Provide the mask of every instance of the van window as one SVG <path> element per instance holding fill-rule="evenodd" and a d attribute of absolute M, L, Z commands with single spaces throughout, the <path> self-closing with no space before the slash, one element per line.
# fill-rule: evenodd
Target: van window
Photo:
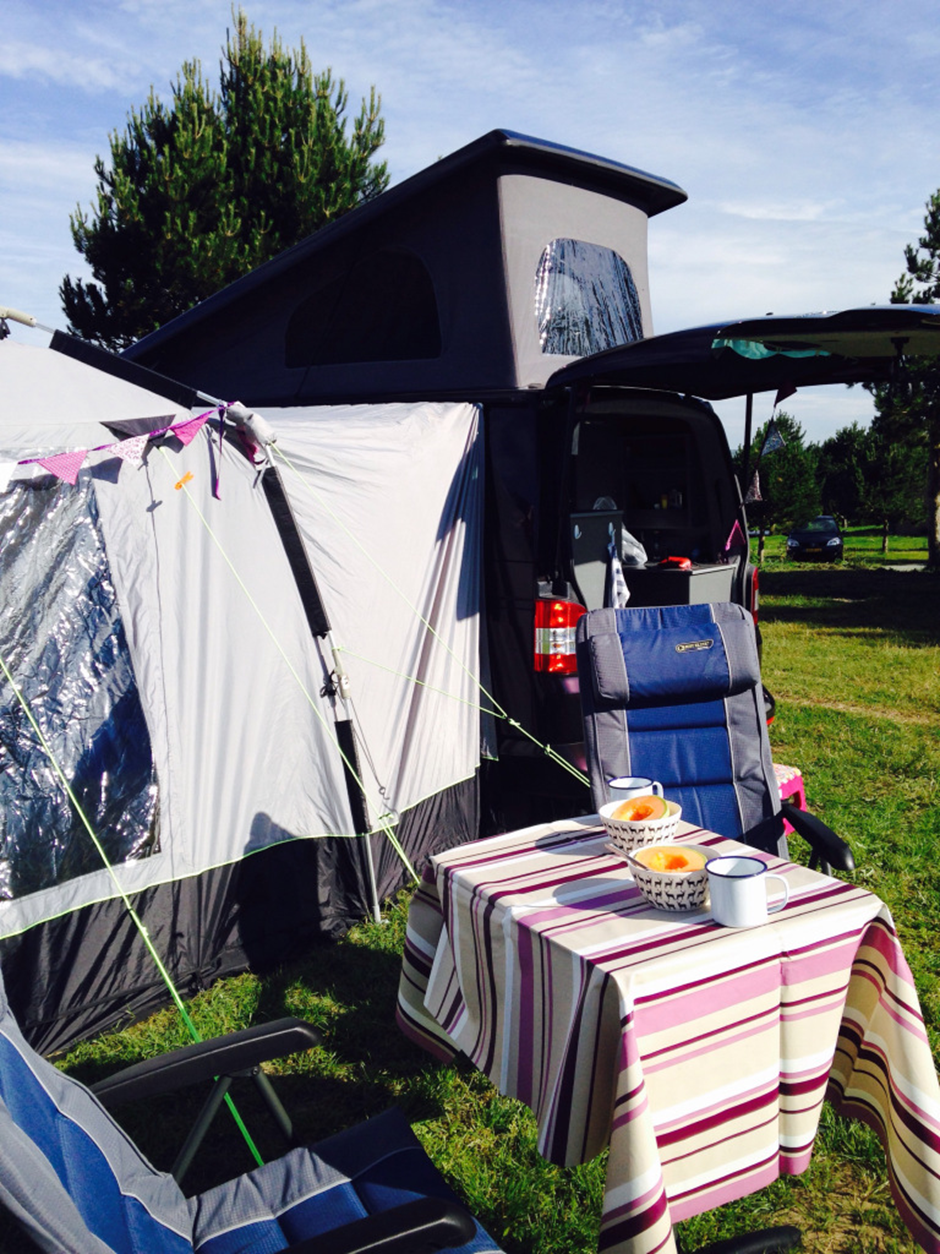
<path fill-rule="evenodd" d="M 543 250 L 536 274 L 535 308 L 542 353 L 549 355 L 586 356 L 642 338 L 642 322 L 639 298 L 629 266 L 616 252 L 606 247 L 569 238 L 556 238 Z"/>
<path fill-rule="evenodd" d="M 406 249 L 384 249 L 355 264 L 348 272 L 323 284 L 304 299 L 291 316 L 285 336 L 285 364 L 288 368 L 361 362 L 435 359 L 441 355 L 441 338 L 437 302 L 431 278 L 421 258 Z"/>

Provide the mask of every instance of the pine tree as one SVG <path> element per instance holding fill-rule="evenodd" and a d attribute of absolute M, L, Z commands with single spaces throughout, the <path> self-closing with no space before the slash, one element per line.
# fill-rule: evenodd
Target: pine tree
<path fill-rule="evenodd" d="M 79 206 L 70 221 L 75 246 L 91 267 L 94 282 L 65 277 L 59 294 L 73 333 L 113 349 L 123 348 L 382 190 L 388 183 L 387 166 L 371 160 L 385 138 L 379 98 L 373 88 L 346 135 L 347 94 L 342 80 L 334 82 L 330 69 L 314 75 L 303 41 L 298 51 L 286 51 L 276 34 L 267 50 L 260 35 L 239 9 L 223 52 L 218 93 L 206 84 L 198 61 L 183 64 L 167 106 L 152 91 L 142 110 L 132 110 L 124 132 L 110 135 L 110 164 L 96 158 L 97 198 L 89 214 Z"/>
<path fill-rule="evenodd" d="M 892 383 L 871 389 L 875 398 L 876 414 L 872 428 L 878 438 L 905 456 L 910 471 L 917 459 L 926 463 L 925 501 L 927 521 L 928 566 L 940 571 L 940 358 L 907 360 Z M 916 245 L 907 245 L 905 249 L 906 271 L 899 279 L 891 296 L 892 303 L 936 304 L 940 298 L 940 194 L 939 190 L 927 201 L 924 232 Z"/>

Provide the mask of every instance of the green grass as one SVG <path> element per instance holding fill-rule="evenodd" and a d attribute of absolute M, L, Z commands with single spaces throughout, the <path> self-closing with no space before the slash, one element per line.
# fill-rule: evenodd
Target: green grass
<path fill-rule="evenodd" d="M 843 529 L 844 547 L 843 562 L 835 565 L 865 566 L 900 565 L 918 565 L 926 562 L 928 553 L 926 536 L 889 536 L 887 554 L 882 549 L 882 533 L 879 527 L 852 526 Z M 764 536 L 764 550 L 762 562 L 773 568 L 779 562 L 784 562 L 790 568 L 805 569 L 813 566 L 828 565 L 821 563 L 791 563 L 786 555 L 786 531 Z M 752 556 L 756 559 L 758 548 L 758 539 L 752 536 Z"/>
<path fill-rule="evenodd" d="M 851 841 L 859 867 L 855 878 L 878 893 L 893 911 L 918 987 L 936 1057 L 940 1039 L 940 712 L 940 577 L 867 568 L 850 545 L 846 562 L 831 569 L 767 562 L 761 576 L 764 678 L 779 702 L 771 734 L 775 759 L 802 767 L 812 808 Z M 309 1018 L 323 1029 L 325 1045 L 271 1067 L 301 1137 L 313 1139 L 397 1103 L 402 1105 L 432 1158 L 510 1254 L 577 1254 L 595 1250 L 604 1176 L 604 1157 L 571 1171 L 545 1164 L 535 1149 L 535 1118 L 519 1103 L 503 1098 L 469 1065 L 444 1066 L 433 1061 L 396 1031 L 393 1016 L 408 897 L 390 905 L 384 924 L 359 925 L 340 943 L 318 946 L 304 960 L 263 979 L 247 974 L 220 983 L 192 1001 L 192 1015 L 205 1035 L 290 1013 Z M 686 1248 L 769 1223 L 794 1222 L 804 1230 L 805 1249 L 850 1254 L 910 1254 L 915 1249 L 889 1197 L 883 1154 L 874 1134 L 825 1110 L 810 1169 L 801 1177 L 781 1180 L 759 1194 L 680 1225 Z M 177 1014 L 167 1010 L 142 1023 L 77 1047 L 62 1064 L 86 1080 L 186 1041 Z M 158 1166 L 169 1167 L 193 1107 L 186 1095 L 122 1114 L 126 1126 Z M 230 1120 L 221 1117 L 187 1186 L 196 1191 L 253 1165 Z M 235 1096 L 266 1157 L 280 1153 L 249 1088 Z"/>

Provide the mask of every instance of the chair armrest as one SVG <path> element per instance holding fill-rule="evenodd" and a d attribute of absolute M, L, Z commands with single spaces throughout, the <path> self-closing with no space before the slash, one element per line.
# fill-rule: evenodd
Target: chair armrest
<path fill-rule="evenodd" d="M 463 1246 L 475 1236 L 476 1226 L 470 1215 L 457 1203 L 438 1198 L 424 1197 L 373 1215 L 291 1245 L 287 1254 L 428 1254 L 432 1251 Z"/>
<path fill-rule="evenodd" d="M 818 860 L 824 873 L 828 873 L 831 868 L 851 873 L 855 868 L 854 858 L 850 847 L 832 829 L 816 816 L 784 800 L 782 804 L 782 812 L 784 816 L 798 834 L 808 841 L 812 850 L 811 868 Z"/>
<path fill-rule="evenodd" d="M 92 1085 L 92 1091 L 107 1108 L 127 1102 L 145 1099 L 223 1075 L 231 1076 L 252 1070 L 264 1062 L 321 1044 L 321 1035 L 314 1026 L 300 1019 L 289 1017 L 241 1030 L 225 1036 L 202 1041 L 132 1065 Z"/>

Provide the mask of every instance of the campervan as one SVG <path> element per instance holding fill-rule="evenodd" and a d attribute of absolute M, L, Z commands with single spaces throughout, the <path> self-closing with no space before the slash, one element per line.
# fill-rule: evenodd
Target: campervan
<path fill-rule="evenodd" d="M 140 365 L 259 410 L 276 428 L 280 416 L 337 405 L 460 400 L 479 406 L 485 465 L 483 664 L 492 731 L 481 773 L 481 831 L 583 810 L 588 806 L 574 644 L 579 614 L 620 597 L 635 606 L 731 600 L 758 614 L 758 573 L 749 559 L 744 505 L 724 429 L 709 401 L 803 384 L 884 377 L 898 351 L 875 327 L 881 311 L 865 310 L 807 320 L 766 318 L 653 337 L 646 242 L 650 220 L 687 199 L 675 182 L 596 156 L 502 130 L 494 131 L 361 206 L 145 338 L 125 353 Z M 380 534 L 362 540 L 381 546 Z"/>
<path fill-rule="evenodd" d="M 648 220 L 687 199 L 681 187 L 617 163 L 503 131 L 495 131 L 359 208 L 135 345 L 126 355 L 143 366 L 258 410 L 277 428 L 279 414 L 302 407 L 466 399 L 481 407 L 486 499 L 483 546 L 486 689 L 494 715 L 482 776 L 482 830 L 586 807 L 573 626 L 581 611 L 604 604 L 612 561 L 623 561 L 631 605 L 732 598 L 756 609 L 756 579 L 743 544 L 728 550 L 729 537 L 745 520 L 723 427 L 707 402 L 580 375 L 567 382 L 563 369 L 652 334 L 646 245 Z"/>
<path fill-rule="evenodd" d="M 317 937 L 339 934 L 413 879 L 434 852 L 505 827 L 590 810 L 574 645 L 576 623 L 587 608 L 728 601 L 759 611 L 741 493 L 714 401 L 826 382 L 885 381 L 911 353 L 936 353 L 940 309 L 894 306 L 796 318 L 759 318 L 653 336 L 647 266 L 648 222 L 686 199 L 675 183 L 599 158 L 499 130 L 368 202 L 117 356 L 59 333 L 46 352 L 0 336 L 2 491 L 0 660 L 9 674 L 0 705 L 4 831 L 0 832 L 0 951 L 6 988 L 35 1047 L 53 1051 L 166 998 L 162 969 L 189 992 L 228 972 L 277 964 Z"/>

